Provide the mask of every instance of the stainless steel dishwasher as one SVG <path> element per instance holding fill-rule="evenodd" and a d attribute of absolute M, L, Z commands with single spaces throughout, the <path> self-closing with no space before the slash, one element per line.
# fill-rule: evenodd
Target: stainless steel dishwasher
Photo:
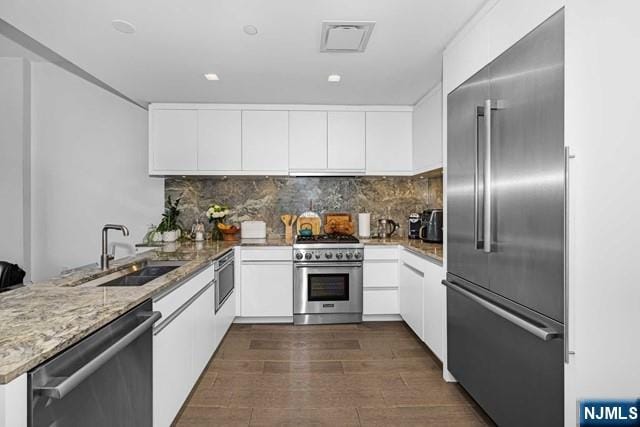
<path fill-rule="evenodd" d="M 152 326 L 162 315 L 158 312 L 153 312 L 150 299 L 136 307 L 33 370 L 28 373 L 29 427 L 54 426 L 58 427 L 77 426 L 133 426 L 152 426 Z"/>

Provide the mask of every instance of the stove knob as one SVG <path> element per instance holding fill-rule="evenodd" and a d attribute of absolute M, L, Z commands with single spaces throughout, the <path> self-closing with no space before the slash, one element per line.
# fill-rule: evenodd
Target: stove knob
<path fill-rule="evenodd" d="M 315 253 L 315 258 L 318 259 L 321 257 L 320 253 Z"/>
<path fill-rule="evenodd" d="M 295 257 L 297 260 L 301 260 L 303 258 L 303 254 L 299 252 L 298 251 L 295 255 Z"/>
<path fill-rule="evenodd" d="M 333 254 L 330 252 L 326 252 L 325 254 L 325 258 L 330 259 L 331 259 Z"/>
<path fill-rule="evenodd" d="M 357 259 L 359 259 L 361 256 L 360 252 L 356 251 L 354 254 L 354 258 Z"/>
<path fill-rule="evenodd" d="M 308 260 L 310 260 L 312 258 L 312 254 L 310 253 L 306 253 L 305 255 L 305 259 Z"/>
<path fill-rule="evenodd" d="M 337 259 L 341 259 L 343 258 L 343 254 L 341 253 L 337 253 L 336 256 Z"/>
<path fill-rule="evenodd" d="M 346 254 L 346 258 L 349 259 L 351 259 L 353 255 L 351 252 L 347 252 Z"/>

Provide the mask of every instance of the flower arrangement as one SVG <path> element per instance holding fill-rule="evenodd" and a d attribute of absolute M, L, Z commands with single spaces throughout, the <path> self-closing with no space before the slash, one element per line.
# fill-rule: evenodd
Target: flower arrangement
<path fill-rule="evenodd" d="M 206 215 L 210 223 L 214 223 L 212 231 L 212 238 L 215 240 L 220 240 L 222 236 L 221 232 L 219 228 L 219 224 L 223 224 L 223 218 L 229 214 L 229 207 L 225 205 L 212 204 L 207 211 Z"/>

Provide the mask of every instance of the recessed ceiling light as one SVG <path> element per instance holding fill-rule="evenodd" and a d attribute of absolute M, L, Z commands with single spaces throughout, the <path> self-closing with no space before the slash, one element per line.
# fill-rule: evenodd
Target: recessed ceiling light
<path fill-rule="evenodd" d="M 335 83 L 336 83 L 340 82 L 341 78 L 341 76 L 336 74 L 333 74 L 328 76 L 328 82 Z"/>
<path fill-rule="evenodd" d="M 132 34 L 136 32 L 136 29 L 134 25 L 127 21 L 118 19 L 116 19 L 111 21 L 113 28 L 118 31 L 122 33 L 128 34 Z"/>
<path fill-rule="evenodd" d="M 206 73 L 208 74 L 204 74 L 204 76 L 207 80 L 212 81 L 218 81 L 219 79 L 218 75 L 214 73 Z"/>
<path fill-rule="evenodd" d="M 258 28 L 253 25 L 246 25 L 243 27 L 243 31 L 248 35 L 254 36 L 255 35 L 258 33 Z"/>

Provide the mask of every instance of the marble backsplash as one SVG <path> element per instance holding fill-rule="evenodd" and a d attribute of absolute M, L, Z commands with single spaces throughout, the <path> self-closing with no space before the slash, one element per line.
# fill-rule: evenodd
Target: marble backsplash
<path fill-rule="evenodd" d="M 280 214 L 289 213 L 298 215 L 309 209 L 309 201 L 313 200 L 313 210 L 322 216 L 325 212 L 351 212 L 356 222 L 358 212 L 371 212 L 372 234 L 376 220 L 380 218 L 391 218 L 402 226 L 396 235 L 407 235 L 408 215 L 412 212 L 420 212 L 427 208 L 443 208 L 443 187 L 441 170 L 411 177 L 184 177 L 166 177 L 165 182 L 165 196 L 182 197 L 180 221 L 188 230 L 198 216 L 207 222 L 203 214 L 212 203 L 229 205 L 231 212 L 224 222 L 237 224 L 246 220 L 262 220 L 266 222 L 268 236 L 284 235 L 284 227 L 280 219 Z"/>

